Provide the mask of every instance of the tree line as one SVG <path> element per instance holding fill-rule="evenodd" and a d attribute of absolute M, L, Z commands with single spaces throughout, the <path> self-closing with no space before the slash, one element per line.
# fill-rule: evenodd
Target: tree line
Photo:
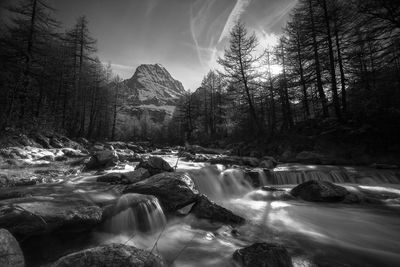
<path fill-rule="evenodd" d="M 6 8 L 7 17 L 2 20 L 0 27 L 0 102 L 0 129 L 11 127 L 27 130 L 44 129 L 65 133 L 71 136 L 85 136 L 91 138 L 115 138 L 116 113 L 118 98 L 118 88 L 120 81 L 118 77 L 113 77 L 110 64 L 106 66 L 96 57 L 96 41 L 90 34 L 87 17 L 83 16 L 77 18 L 75 25 L 70 29 L 62 30 L 61 25 L 54 17 L 55 10 L 44 0 L 25 0 Z"/>
<path fill-rule="evenodd" d="M 175 134 L 179 140 L 198 140 L 209 141 L 227 138 L 238 140 L 257 137 L 272 138 L 278 134 L 289 132 L 299 124 L 307 121 L 333 118 L 343 124 L 371 125 L 382 131 L 392 132 L 392 136 L 398 136 L 400 121 L 400 2 L 395 0 L 299 0 L 292 12 L 277 45 L 257 54 L 260 44 L 254 33 L 249 33 L 244 24 L 239 21 L 231 31 L 229 44 L 223 56 L 218 61 L 221 67 L 220 71 L 210 71 L 204 79 L 199 89 L 184 96 L 181 100 L 171 126 L 179 131 Z M 282 70 L 275 76 L 271 68 L 278 64 Z"/>

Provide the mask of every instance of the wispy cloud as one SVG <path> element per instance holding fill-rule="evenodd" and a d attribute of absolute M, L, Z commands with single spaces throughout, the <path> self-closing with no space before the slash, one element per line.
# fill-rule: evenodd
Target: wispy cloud
<path fill-rule="evenodd" d="M 227 35 L 228 36 L 231 29 L 246 9 L 252 0 L 237 0 L 230 5 L 216 11 L 217 8 L 220 8 L 220 3 L 216 0 L 197 0 L 192 4 L 190 12 L 190 31 L 200 64 L 205 68 L 214 68 L 217 66 L 216 61 L 222 52 L 220 45 Z"/>
<path fill-rule="evenodd" d="M 234 24 L 239 20 L 241 15 L 246 9 L 251 2 L 253 0 L 237 0 L 237 1 L 228 18 L 226 22 L 219 38 L 218 42 L 221 42 L 224 38 L 228 36 Z"/>
<path fill-rule="evenodd" d="M 267 30 L 272 29 L 276 24 L 281 23 L 281 20 L 294 8 L 297 3 L 297 0 L 292 0 L 292 1 L 287 4 L 287 5 L 282 7 L 280 10 L 276 10 L 273 14 L 274 15 L 267 16 L 265 20 L 263 22 L 263 27 Z"/>

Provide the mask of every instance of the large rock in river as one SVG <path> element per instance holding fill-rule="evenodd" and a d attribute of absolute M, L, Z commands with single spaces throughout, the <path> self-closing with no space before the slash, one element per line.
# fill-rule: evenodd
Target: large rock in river
<path fill-rule="evenodd" d="M 19 245 L 17 241 L 10 232 L 5 229 L 0 229 L 0 266 L 3 267 L 21 267 L 25 266 L 24 261 L 24 257 Z"/>
<path fill-rule="evenodd" d="M 153 176 L 137 183 L 130 185 L 122 193 L 137 193 L 156 196 L 160 201 L 163 207 L 167 211 L 175 211 L 183 207 L 196 201 L 198 196 L 198 192 L 195 188 L 194 183 L 188 174 L 183 172 L 165 172 Z"/>
<path fill-rule="evenodd" d="M 160 157 L 149 157 L 149 159 L 141 162 L 137 165 L 135 169 L 143 168 L 148 170 L 151 176 L 152 175 L 153 175 L 164 172 L 172 172 L 175 170 L 169 165 L 170 164 Z"/>
<path fill-rule="evenodd" d="M 293 267 L 292 263 L 291 258 L 287 250 L 282 246 L 277 244 L 265 243 L 255 243 L 255 244 L 235 251 L 233 255 L 233 259 L 241 266 L 246 267 Z"/>
<path fill-rule="evenodd" d="M 135 247 L 122 244 L 107 244 L 70 254 L 61 258 L 51 266 L 54 267 L 103 267 L 107 266 L 120 267 L 160 267 L 167 266 L 161 258 L 147 251 L 142 250 Z"/>
<path fill-rule="evenodd" d="M 94 153 L 85 167 L 85 170 L 93 170 L 102 169 L 115 166 L 116 165 L 118 161 L 118 157 L 117 153 L 113 150 L 104 150 L 102 151 L 98 151 Z"/>
<path fill-rule="evenodd" d="M 307 201 L 316 202 L 339 202 L 344 200 L 349 193 L 344 187 L 336 185 L 330 182 L 326 181 L 321 181 L 311 180 L 298 185 L 289 192 L 294 196 L 302 199 Z"/>
<path fill-rule="evenodd" d="M 0 227 L 5 228 L 15 235 L 22 236 L 39 235 L 56 231 L 81 231 L 86 230 L 96 225 L 101 222 L 102 214 L 101 208 L 88 201 L 74 198 L 63 198 L 58 199 L 51 197 L 24 197 L 26 198 L 12 199 L 0 201 Z"/>
<path fill-rule="evenodd" d="M 195 215 L 198 218 L 210 220 L 212 222 L 217 222 L 225 224 L 229 224 L 233 225 L 245 223 L 245 219 L 241 217 L 236 215 L 229 210 L 226 209 L 209 200 L 205 195 L 201 195 L 196 202 L 192 208 L 190 213 Z"/>

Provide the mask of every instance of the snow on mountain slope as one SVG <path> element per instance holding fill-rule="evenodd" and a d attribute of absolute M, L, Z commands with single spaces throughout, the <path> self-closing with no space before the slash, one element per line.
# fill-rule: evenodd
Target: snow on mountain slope
<path fill-rule="evenodd" d="M 152 64 L 143 64 L 138 67 L 132 77 L 124 82 L 127 88 L 130 93 L 129 100 L 132 104 L 153 104 L 157 106 L 162 105 L 174 105 L 179 97 L 182 96 L 185 91 L 181 82 L 174 79 L 171 75 L 162 65 L 158 64 L 150 65 Z"/>
<path fill-rule="evenodd" d="M 117 133 L 120 138 L 127 138 L 136 135 L 142 136 L 145 135 L 151 137 L 151 132 L 160 131 L 163 126 L 167 125 L 169 121 L 172 117 L 178 100 L 185 92 L 184 88 L 181 82 L 174 79 L 168 71 L 161 64 L 143 64 L 138 67 L 132 77 L 124 81 L 121 92 L 122 96 L 122 103 L 118 110 L 117 117 Z"/>

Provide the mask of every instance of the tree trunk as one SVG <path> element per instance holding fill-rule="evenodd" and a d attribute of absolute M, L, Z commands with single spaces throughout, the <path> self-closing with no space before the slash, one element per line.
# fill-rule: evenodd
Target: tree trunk
<path fill-rule="evenodd" d="M 312 5 L 312 0 L 308 0 L 309 6 L 311 24 L 312 28 L 313 48 L 314 52 L 315 64 L 317 83 L 317 87 L 322 107 L 324 117 L 328 117 L 329 115 L 325 93 L 323 88 L 321 76 L 321 70 L 318 51 L 318 46 L 316 36 L 316 32 L 314 18 L 314 13 Z"/>
<path fill-rule="evenodd" d="M 323 7 L 326 26 L 328 43 L 329 55 L 330 71 L 331 77 L 331 81 L 333 100 L 334 107 L 337 118 L 341 120 L 342 119 L 340 106 L 337 88 L 337 82 L 336 80 L 335 65 L 333 47 L 331 33 L 330 25 L 330 21 L 327 8 L 326 0 L 322 0 L 322 5 Z"/>

